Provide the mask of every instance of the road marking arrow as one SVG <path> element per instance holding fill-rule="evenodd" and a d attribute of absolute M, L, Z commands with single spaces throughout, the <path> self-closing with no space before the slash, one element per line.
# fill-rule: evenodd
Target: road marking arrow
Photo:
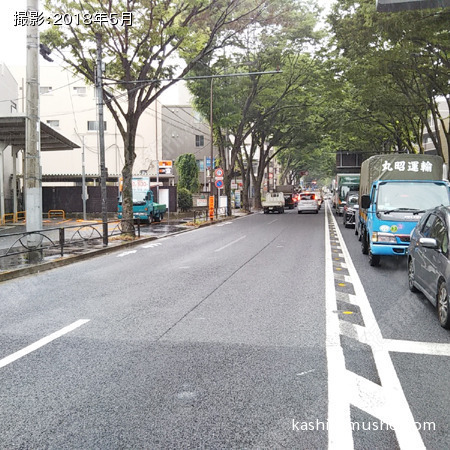
<path fill-rule="evenodd" d="M 126 251 L 121 253 L 117 255 L 117 257 L 121 257 L 136 253 L 138 251 L 136 250 L 132 250 L 130 251 Z"/>

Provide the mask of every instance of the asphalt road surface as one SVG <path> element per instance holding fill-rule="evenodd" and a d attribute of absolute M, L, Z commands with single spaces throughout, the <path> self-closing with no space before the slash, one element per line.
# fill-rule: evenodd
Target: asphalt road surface
<path fill-rule="evenodd" d="M 0 448 L 92 449 L 243 448 L 261 449 L 378 448 L 421 448 L 446 449 L 450 447 L 448 412 L 450 389 L 448 373 L 450 334 L 439 327 L 434 311 L 422 296 L 408 292 L 405 261 L 382 261 L 380 268 L 370 267 L 351 228 L 346 230 L 324 206 L 318 214 L 300 214 L 288 209 L 284 214 L 256 214 L 140 245 L 72 265 L 2 283 L 0 289 L 2 309 L 0 335 Z"/>

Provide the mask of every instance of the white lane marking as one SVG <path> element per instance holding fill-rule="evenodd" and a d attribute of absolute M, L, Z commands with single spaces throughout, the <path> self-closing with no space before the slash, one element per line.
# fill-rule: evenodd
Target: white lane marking
<path fill-rule="evenodd" d="M 303 372 L 297 374 L 297 376 L 301 376 L 305 375 L 309 373 L 311 373 L 315 371 L 315 369 L 313 369 Z"/>
<path fill-rule="evenodd" d="M 221 251 L 226 248 L 232 245 L 233 245 L 238 242 L 247 237 L 244 235 L 234 241 L 231 242 L 220 248 L 215 250 L 215 252 L 217 252 Z"/>
<path fill-rule="evenodd" d="M 229 222 L 224 222 L 216 225 L 219 227 L 221 227 L 227 225 L 232 224 L 232 221 L 227 221 Z"/>
<path fill-rule="evenodd" d="M 276 219 L 272 220 L 272 221 L 267 223 L 267 225 L 269 225 L 273 223 L 274 223 L 280 219 Z"/>
<path fill-rule="evenodd" d="M 81 319 L 65 327 L 58 331 L 49 335 L 49 336 L 43 338 L 28 346 L 23 349 L 16 352 L 0 360 L 0 368 L 1 368 L 42 347 L 47 344 L 56 339 L 68 333 L 90 321 L 90 319 Z"/>
<path fill-rule="evenodd" d="M 394 428 L 398 442 L 400 448 L 411 449 L 425 449 L 422 438 L 416 426 L 415 421 L 390 356 L 388 347 L 385 342 L 360 279 L 357 273 L 335 218 L 330 213 L 348 267 L 349 275 L 352 279 L 355 295 L 359 307 L 365 324 L 365 341 L 371 347 L 380 380 L 381 386 L 353 374 L 345 369 L 345 359 L 343 367 L 339 367 L 339 375 L 344 370 L 343 384 L 338 387 L 334 384 L 336 380 L 334 372 L 329 372 L 333 391 L 338 388 L 346 392 L 345 402 L 347 407 L 352 404 L 374 416 L 380 418 Z M 329 432 L 329 444 L 338 448 L 338 442 L 334 439 L 341 437 L 335 428 L 333 432 Z M 335 408 L 330 397 L 329 402 L 329 413 L 335 415 Z M 333 330 L 333 343 L 340 337 L 334 334 L 337 330 Z M 346 427 L 351 430 L 351 424 L 347 422 Z M 340 404 L 337 408 L 338 413 L 342 408 Z M 327 262 L 331 265 L 331 257 Z M 353 327 L 356 331 L 360 328 Z M 335 319 L 339 320 L 335 313 Z M 329 309 L 326 316 L 330 314 Z M 344 448 L 340 444 L 339 448 Z"/>
<path fill-rule="evenodd" d="M 144 244 L 140 246 L 143 248 L 152 248 L 157 247 L 163 245 L 160 243 L 147 243 L 149 244 Z"/>
<path fill-rule="evenodd" d="M 420 354 L 424 354 L 442 356 L 450 356 L 450 344 L 442 343 L 436 343 L 424 342 L 401 340 L 397 340 L 385 339 L 384 341 L 389 352 L 395 352 L 411 353 Z"/>
<path fill-rule="evenodd" d="M 137 252 L 137 250 L 133 250 L 129 251 L 126 251 L 121 253 L 116 256 L 118 257 L 123 257 L 128 255 L 133 254 Z"/>
<path fill-rule="evenodd" d="M 346 384 L 346 379 L 345 360 L 342 348 L 340 342 L 340 327 L 338 315 L 333 311 L 337 310 L 336 292 L 335 290 L 329 227 L 328 215 L 326 212 L 325 217 L 325 242 L 326 256 L 325 271 L 326 275 L 325 280 L 326 312 L 326 346 L 328 377 L 328 449 L 353 449 L 353 438 L 350 420 L 350 406 L 345 388 Z"/>

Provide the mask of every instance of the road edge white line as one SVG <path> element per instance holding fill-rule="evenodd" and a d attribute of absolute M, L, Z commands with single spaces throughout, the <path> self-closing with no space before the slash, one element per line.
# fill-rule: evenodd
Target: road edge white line
<path fill-rule="evenodd" d="M 365 325 L 366 331 L 367 342 L 372 348 L 373 355 L 383 390 L 384 394 L 389 401 L 387 408 L 387 416 L 391 418 L 391 423 L 394 427 L 398 442 L 400 448 L 411 449 L 426 449 L 419 431 L 416 426 L 415 421 L 410 407 L 405 395 L 392 360 L 371 306 L 361 281 L 351 258 L 335 218 L 332 214 L 331 216 L 335 226 L 337 236 L 341 246 L 341 250 L 347 263 L 349 274 L 353 282 L 353 286 Z"/>
<path fill-rule="evenodd" d="M 327 210 L 329 206 L 327 203 L 325 214 L 325 282 L 326 320 L 326 348 L 328 380 L 328 449 L 353 449 L 354 447 L 351 425 L 350 407 L 345 387 L 346 375 L 344 355 L 340 340 L 340 327 L 338 315 L 334 312 L 337 310 L 337 304 L 334 280 L 334 273 L 332 263 L 332 256 L 329 225 Z"/>
<path fill-rule="evenodd" d="M 55 332 L 16 352 L 0 360 L 0 368 L 4 367 L 30 353 L 40 348 L 54 340 L 72 331 L 90 321 L 90 319 L 81 319 L 65 327 L 60 330 Z"/>

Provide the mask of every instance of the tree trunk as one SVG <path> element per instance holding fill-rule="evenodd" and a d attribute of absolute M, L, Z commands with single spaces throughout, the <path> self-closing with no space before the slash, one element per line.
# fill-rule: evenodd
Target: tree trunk
<path fill-rule="evenodd" d="M 135 145 L 136 127 L 134 127 L 130 124 L 127 124 L 128 131 L 124 137 L 125 150 L 124 151 L 125 164 L 122 170 L 123 183 L 122 200 L 122 219 L 121 223 L 123 232 L 134 236 L 135 235 L 133 215 L 133 198 L 132 187 L 133 167 L 136 156 L 135 151 Z"/>

